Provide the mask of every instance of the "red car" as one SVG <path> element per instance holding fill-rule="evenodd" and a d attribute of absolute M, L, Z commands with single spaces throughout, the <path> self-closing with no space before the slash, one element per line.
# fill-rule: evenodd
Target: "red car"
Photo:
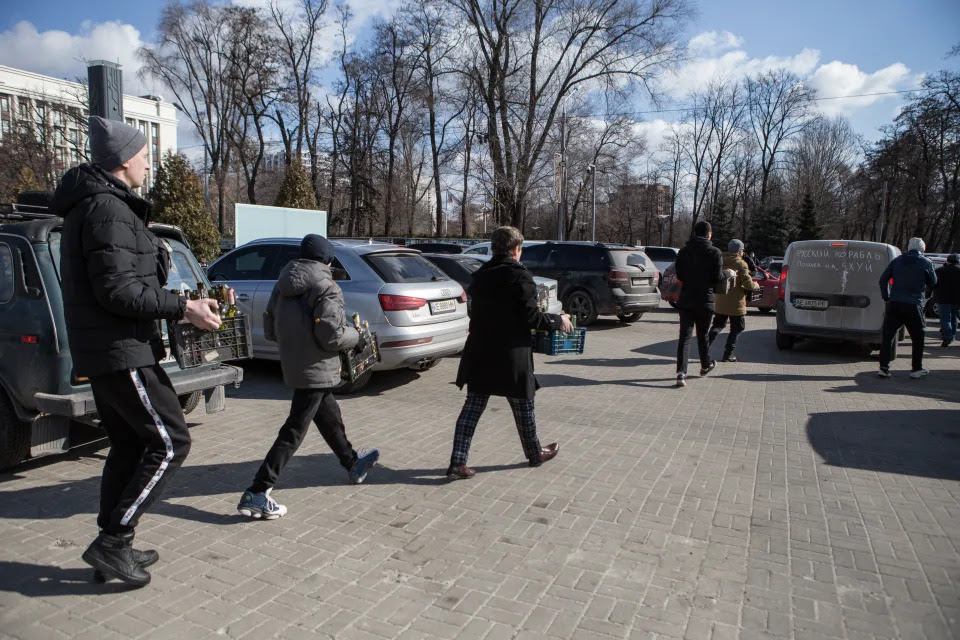
<path fill-rule="evenodd" d="M 779 290 L 779 277 L 765 270 L 758 268 L 753 275 L 753 280 L 761 287 L 760 291 L 754 293 L 751 299 L 747 301 L 747 307 L 755 307 L 762 313 L 770 313 L 776 306 Z M 660 287 L 661 299 L 669 303 L 672 307 L 676 307 L 680 292 L 681 284 L 675 273 L 675 265 L 671 265 L 663 271 Z"/>

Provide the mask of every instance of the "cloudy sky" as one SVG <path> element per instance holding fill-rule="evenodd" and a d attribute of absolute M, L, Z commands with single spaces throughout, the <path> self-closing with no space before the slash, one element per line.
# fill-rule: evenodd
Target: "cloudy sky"
<path fill-rule="evenodd" d="M 903 94 L 861 96 L 913 89 L 925 75 L 943 68 L 960 69 L 960 58 L 945 59 L 947 52 L 960 41 L 960 2 L 956 0 L 762 0 L 718 0 L 700 2 L 698 15 L 686 31 L 689 62 L 663 84 L 671 97 L 680 102 L 685 94 L 718 74 L 733 77 L 782 66 L 797 73 L 825 99 L 818 103 L 823 113 L 848 115 L 856 131 L 869 139 L 876 138 L 879 127 L 890 122 L 903 102 Z M 133 54 L 141 42 L 152 40 L 163 2 L 106 0 L 90 3 L 65 3 L 60 0 L 10 0 L 0 18 L 0 64 L 70 79 L 85 75 L 83 59 L 108 59 L 123 63 L 127 93 L 164 92 L 141 84 L 134 72 L 140 67 Z M 400 3 L 396 0 L 352 0 L 358 31 L 375 15 L 388 15 Z M 667 122 L 676 117 L 674 111 L 645 115 L 653 143 Z M 263 0 L 238 0 L 249 5 Z"/>

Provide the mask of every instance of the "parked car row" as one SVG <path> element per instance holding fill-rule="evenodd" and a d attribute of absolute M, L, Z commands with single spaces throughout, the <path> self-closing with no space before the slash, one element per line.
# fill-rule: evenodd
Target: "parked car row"
<path fill-rule="evenodd" d="M 357 391 L 368 382 L 373 371 L 409 367 L 422 370 L 432 367 L 440 358 L 460 353 L 466 340 L 470 302 L 466 292 L 472 273 L 491 257 L 489 243 L 478 243 L 463 253 L 423 253 L 411 247 L 371 241 L 334 239 L 336 258 L 332 266 L 334 277 L 344 292 L 346 313 L 358 313 L 378 336 L 383 360 L 354 383 L 340 388 L 341 393 Z M 639 319 L 644 312 L 659 306 L 658 269 L 642 250 L 634 246 L 609 243 L 525 241 L 521 261 L 534 274 L 539 300 L 552 314 L 565 310 L 576 316 L 579 326 L 589 325 L 600 315 L 615 315 L 625 322 Z M 299 238 L 276 238 L 255 240 L 222 256 L 207 268 L 209 279 L 235 288 L 239 309 L 251 316 L 254 357 L 278 359 L 277 345 L 264 340 L 262 315 L 282 267 L 299 255 Z"/>

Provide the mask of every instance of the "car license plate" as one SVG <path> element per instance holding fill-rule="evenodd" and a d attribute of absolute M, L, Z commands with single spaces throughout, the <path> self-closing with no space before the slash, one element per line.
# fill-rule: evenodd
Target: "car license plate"
<path fill-rule="evenodd" d="M 815 310 L 823 310 L 828 308 L 828 304 L 827 300 L 819 299 L 809 299 L 799 298 L 794 300 L 794 306 L 797 308 Z"/>
<path fill-rule="evenodd" d="M 453 312 L 456 310 L 456 300 L 442 300 L 440 301 L 435 301 L 430 303 L 431 314 L 437 314 Z"/>
<path fill-rule="evenodd" d="M 632 286 L 648 286 L 652 280 L 650 278 L 632 278 Z"/>

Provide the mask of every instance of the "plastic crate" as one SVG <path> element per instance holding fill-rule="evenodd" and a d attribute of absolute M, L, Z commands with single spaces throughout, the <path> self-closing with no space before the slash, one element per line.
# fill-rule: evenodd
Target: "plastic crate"
<path fill-rule="evenodd" d="M 346 382 L 352 383 L 366 372 L 375 364 L 381 361 L 381 357 L 376 333 L 371 332 L 366 327 L 362 331 L 368 341 L 361 353 L 356 353 L 352 350 L 340 353 L 341 363 L 341 379 Z"/>
<path fill-rule="evenodd" d="M 584 354 L 586 328 L 575 328 L 571 333 L 563 333 L 558 331 L 544 332 L 536 332 L 534 342 L 534 352 L 552 356 L 566 354 Z"/>
<path fill-rule="evenodd" d="M 252 358 L 252 338 L 249 317 L 240 313 L 235 316 L 222 318 L 222 327 L 214 330 L 202 330 L 187 322 L 168 323 L 168 332 L 172 354 L 182 369 L 186 369 L 216 362 Z"/>

